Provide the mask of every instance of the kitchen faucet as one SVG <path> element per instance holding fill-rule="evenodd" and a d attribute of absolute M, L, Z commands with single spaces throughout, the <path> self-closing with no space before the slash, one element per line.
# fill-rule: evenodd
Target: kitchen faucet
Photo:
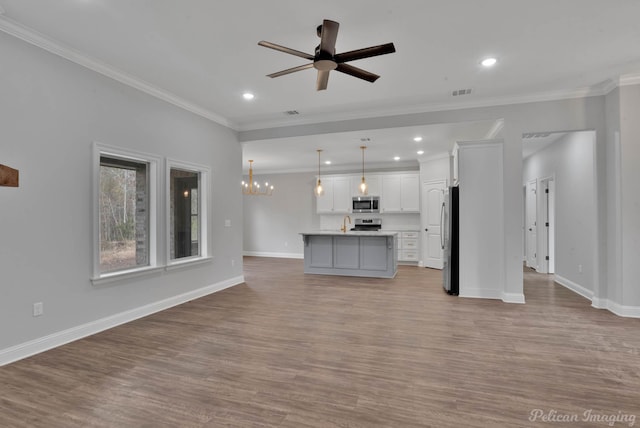
<path fill-rule="evenodd" d="M 346 233 L 347 229 L 346 226 L 346 222 L 347 218 L 349 220 L 349 224 L 351 224 L 351 220 L 349 215 L 346 215 L 343 220 L 343 224 L 341 228 L 341 231 L 344 233 Z"/>

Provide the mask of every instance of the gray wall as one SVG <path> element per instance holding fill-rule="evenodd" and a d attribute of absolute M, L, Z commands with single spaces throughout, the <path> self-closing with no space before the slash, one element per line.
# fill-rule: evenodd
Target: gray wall
<path fill-rule="evenodd" d="M 447 185 L 451 185 L 450 174 L 450 167 L 451 159 L 449 155 L 431 159 L 420 162 L 420 178 L 421 184 L 428 181 L 445 180 L 447 181 Z"/>
<path fill-rule="evenodd" d="M 303 257 L 303 243 L 299 232 L 319 230 L 319 217 L 316 213 L 316 203 L 313 189 L 315 182 L 315 173 L 273 174 L 253 177 L 260 182 L 269 181 L 275 188 L 272 196 L 243 196 L 244 222 L 244 253 L 248 255 L 261 255 L 277 257 Z"/>
<path fill-rule="evenodd" d="M 640 181 L 640 121 L 638 117 L 640 110 L 640 84 L 620 87 L 620 132 L 621 140 L 620 167 L 621 178 L 622 254 L 622 302 L 627 306 L 640 306 L 640 264 L 639 260 L 640 252 L 640 192 L 638 188 Z"/>
<path fill-rule="evenodd" d="M 0 187 L 0 352 L 10 347 L 195 290 L 242 276 L 242 203 L 238 184 L 241 178 L 241 147 L 234 132 L 4 34 L 0 32 L 0 112 L 2 136 L 0 142 L 0 162 L 20 170 L 20 188 Z M 93 141 L 209 166 L 212 173 L 212 185 L 210 221 L 213 262 L 95 287 L 89 280 L 92 272 L 92 162 L 91 149 Z M 32 317 L 33 302 L 44 302 L 44 316 Z M 238 219 L 231 228 L 224 228 L 224 219 Z"/>
<path fill-rule="evenodd" d="M 595 164 L 595 133 L 591 131 L 569 133 L 551 145 L 527 158 L 523 166 L 523 185 L 531 180 L 554 176 L 556 188 L 555 261 L 555 273 L 592 292 L 597 282 L 597 272 L 595 268 L 598 262 L 596 252 L 597 236 Z M 578 264 L 583 266 L 582 273 L 578 272 Z M 537 224 L 541 224 L 540 218 Z"/>
<path fill-rule="evenodd" d="M 606 176 L 607 232 L 606 250 L 607 258 L 607 270 L 606 275 L 608 287 L 598 303 L 599 307 L 612 307 L 618 313 L 626 313 L 640 316 L 640 287 L 638 287 L 638 278 L 640 274 L 640 265 L 637 258 L 640 253 L 640 193 L 637 189 L 640 178 L 640 123 L 637 118 L 640 107 L 640 85 L 623 85 L 606 95 L 607 142 L 606 153 Z"/>
<path fill-rule="evenodd" d="M 607 140 L 606 163 L 606 193 L 607 209 L 606 214 L 609 221 L 607 225 L 606 256 L 607 262 L 606 284 L 609 286 L 602 292 L 600 298 L 604 301 L 599 304 L 606 307 L 606 300 L 620 302 L 622 298 L 622 245 L 621 228 L 622 230 L 620 171 L 621 166 L 619 137 L 620 131 L 620 91 L 618 87 L 605 96 L 607 132 L 606 136 Z"/>

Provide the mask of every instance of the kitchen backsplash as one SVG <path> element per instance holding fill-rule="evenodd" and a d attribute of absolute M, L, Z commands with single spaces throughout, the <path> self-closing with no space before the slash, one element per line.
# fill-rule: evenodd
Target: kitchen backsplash
<path fill-rule="evenodd" d="M 382 218 L 382 230 L 421 230 L 420 219 L 420 214 L 384 214 L 376 213 L 374 214 L 349 214 L 351 221 L 351 225 L 347 222 L 347 229 L 351 228 L 356 218 Z M 328 214 L 324 215 L 320 215 L 320 230 L 339 230 L 343 224 L 344 215 L 338 214 Z"/>

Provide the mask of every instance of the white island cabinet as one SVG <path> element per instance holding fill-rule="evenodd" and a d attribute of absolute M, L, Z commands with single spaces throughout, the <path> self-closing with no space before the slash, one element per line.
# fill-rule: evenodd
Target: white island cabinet
<path fill-rule="evenodd" d="M 304 273 L 315 274 L 387 278 L 393 278 L 397 270 L 397 232 L 341 232 L 319 231 L 301 233 L 304 243 Z"/>

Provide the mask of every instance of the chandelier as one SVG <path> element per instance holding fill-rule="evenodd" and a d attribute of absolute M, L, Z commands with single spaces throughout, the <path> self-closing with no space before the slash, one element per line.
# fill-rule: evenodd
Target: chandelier
<path fill-rule="evenodd" d="M 244 195 L 257 196 L 271 196 L 275 186 L 269 185 L 268 181 L 264 183 L 264 188 L 261 188 L 261 186 L 258 182 L 253 180 L 253 172 L 252 165 L 254 161 L 253 160 L 249 160 L 250 165 L 249 170 L 249 182 L 242 181 L 242 192 Z"/>

